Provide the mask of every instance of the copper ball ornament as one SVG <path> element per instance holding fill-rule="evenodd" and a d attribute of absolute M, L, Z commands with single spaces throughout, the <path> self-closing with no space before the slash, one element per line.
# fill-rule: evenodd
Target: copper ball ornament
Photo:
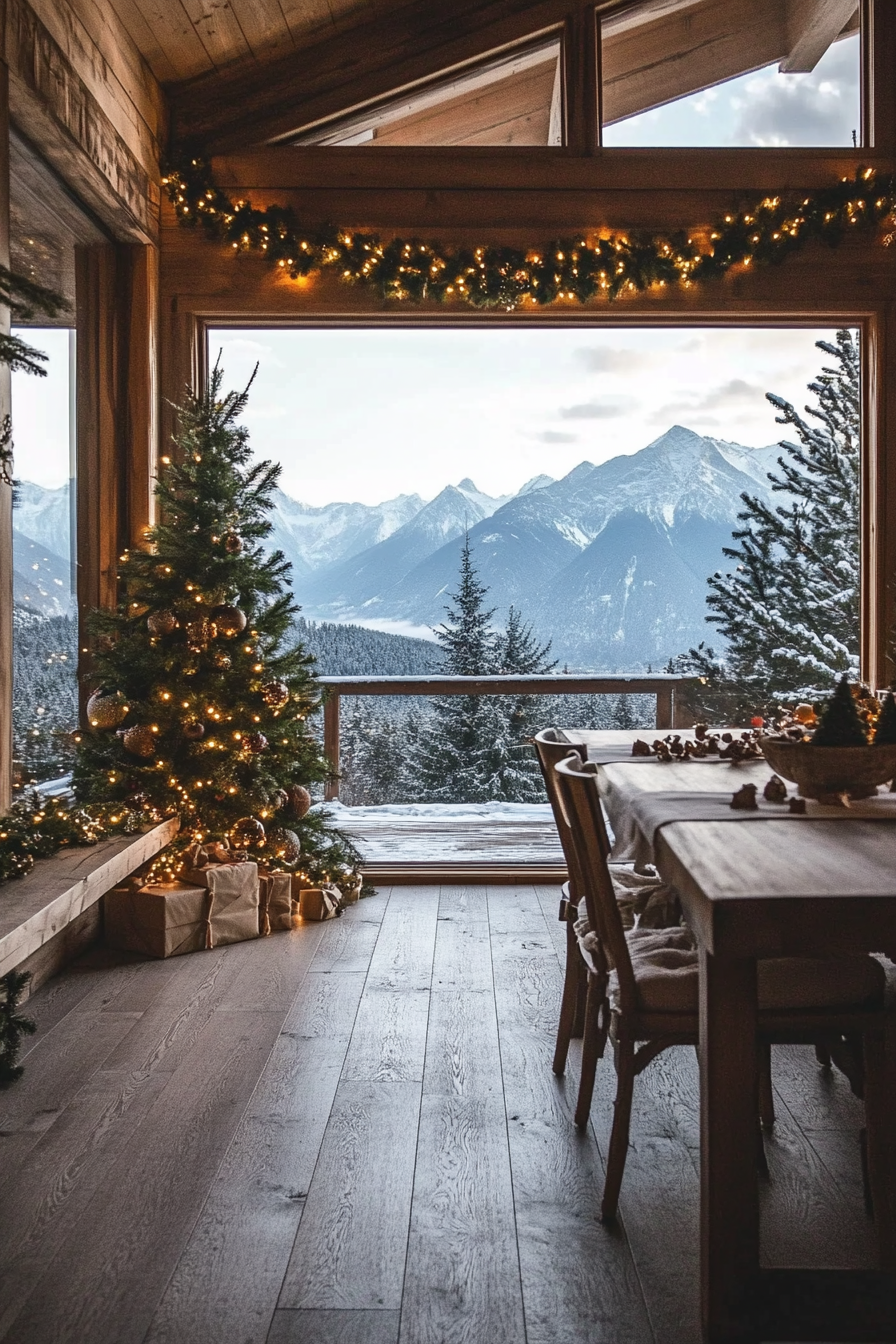
<path fill-rule="evenodd" d="M 225 551 L 229 554 L 235 555 L 241 553 L 243 546 L 242 540 L 238 534 L 232 531 L 224 534 L 222 539 Z"/>
<path fill-rule="evenodd" d="M 286 828 L 277 828 L 268 832 L 266 846 L 277 860 L 290 866 L 299 860 L 301 853 L 301 845 L 299 837 L 293 831 Z"/>
<path fill-rule="evenodd" d="M 262 752 L 268 748 L 268 741 L 265 735 L 260 732 L 254 732 L 246 734 L 242 740 L 246 750 L 253 754 L 257 754 Z"/>
<path fill-rule="evenodd" d="M 226 670 L 231 667 L 232 661 L 229 655 L 222 650 L 217 650 L 214 655 L 213 660 L 215 667 L 221 670 Z"/>
<path fill-rule="evenodd" d="M 144 759 L 148 759 L 154 755 L 156 750 L 156 741 L 155 736 L 149 727 L 144 725 L 136 725 L 121 732 L 122 743 L 125 749 L 131 754 Z"/>
<path fill-rule="evenodd" d="M 245 817 L 236 821 L 229 831 L 229 838 L 234 847 L 244 849 L 253 849 L 264 845 L 266 836 L 264 827 L 260 821 L 252 817 Z"/>
<path fill-rule="evenodd" d="M 246 614 L 238 607 L 226 604 L 222 604 L 213 608 L 210 615 L 218 634 L 222 635 L 226 638 L 235 638 L 244 631 L 248 623 Z"/>
<path fill-rule="evenodd" d="M 287 788 L 287 808 L 298 819 L 302 819 L 307 813 L 312 805 L 312 798 L 310 793 L 304 786 L 292 785 Z"/>
<path fill-rule="evenodd" d="M 183 734 L 187 739 L 192 741 L 201 740 L 205 734 L 205 727 L 202 721 L 198 719 L 189 719 L 183 725 Z"/>
<path fill-rule="evenodd" d="M 287 702 L 290 694 L 288 686 L 281 680 L 273 680 L 263 684 L 261 688 L 262 699 L 268 707 L 276 709 L 282 708 Z"/>
<path fill-rule="evenodd" d="M 271 805 L 276 809 L 282 809 L 288 802 L 288 796 L 286 790 L 282 789 L 276 789 L 271 796 Z"/>
<path fill-rule="evenodd" d="M 147 618 L 147 627 L 151 637 L 163 637 L 169 635 L 177 628 L 178 622 L 176 615 L 171 610 L 164 610 L 150 614 Z"/>
<path fill-rule="evenodd" d="M 87 717 L 91 727 L 105 730 L 117 728 L 123 721 L 128 713 L 129 707 L 123 695 L 119 692 L 109 692 L 104 689 L 99 689 L 87 701 Z"/>

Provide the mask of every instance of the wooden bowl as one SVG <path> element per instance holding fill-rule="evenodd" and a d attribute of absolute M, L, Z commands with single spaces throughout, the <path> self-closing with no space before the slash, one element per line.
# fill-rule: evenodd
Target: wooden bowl
<path fill-rule="evenodd" d="M 774 771 L 782 777 L 797 784 L 800 796 L 817 799 L 825 795 L 845 793 L 856 799 L 872 796 L 880 785 L 888 782 L 896 776 L 896 746 L 817 747 L 808 742 L 799 742 L 763 736 L 760 741 L 764 756 Z"/>

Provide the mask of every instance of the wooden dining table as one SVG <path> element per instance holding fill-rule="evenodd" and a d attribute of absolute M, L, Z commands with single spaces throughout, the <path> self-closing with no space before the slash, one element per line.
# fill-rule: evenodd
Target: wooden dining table
<path fill-rule="evenodd" d="M 699 761 L 667 766 L 655 759 L 632 760 L 630 743 L 637 735 L 652 741 L 656 734 L 569 730 L 564 732 L 599 762 L 600 787 L 611 826 L 627 847 L 649 854 L 663 878 L 678 890 L 685 917 L 698 943 L 700 968 L 701 1226 L 701 1308 L 704 1340 L 711 1344 L 743 1344 L 776 1340 L 896 1340 L 896 1049 L 891 1030 L 865 1048 L 881 1052 L 876 1061 L 883 1088 L 865 1102 L 885 1117 L 875 1207 L 881 1267 L 875 1271 L 760 1268 L 757 1166 L 757 960 L 766 957 L 880 952 L 896 960 L 896 793 L 852 809 L 824 808 L 809 801 L 804 818 L 764 803 L 757 815 L 739 813 L 718 800 L 747 781 L 766 781 L 773 773 L 764 761 L 745 766 Z M 676 789 L 689 795 L 685 806 L 675 797 Z M 643 835 L 632 817 L 642 817 Z"/>

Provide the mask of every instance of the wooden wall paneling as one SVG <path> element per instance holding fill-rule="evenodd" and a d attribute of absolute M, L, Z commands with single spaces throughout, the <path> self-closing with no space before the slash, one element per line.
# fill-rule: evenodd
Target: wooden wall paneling
<path fill-rule="evenodd" d="M 0 814 L 7 810 L 11 801 L 12 768 L 13 640 L 13 539 L 12 486 L 0 480 Z M 9 211 L 9 103 L 8 66 L 0 59 L 0 265 L 10 266 Z M 9 366 L 0 366 L 0 421 L 11 409 Z M 0 309 L 0 329 L 9 332 L 9 309 L 4 307 Z"/>
<path fill-rule="evenodd" d="M 158 451 L 158 392 L 159 388 L 158 345 L 159 312 L 158 308 L 159 256 L 157 247 L 132 245 L 122 249 L 125 254 L 126 281 L 119 298 L 124 301 L 123 322 L 127 324 L 122 334 L 127 362 L 124 392 L 126 425 L 127 517 L 126 534 L 132 546 L 141 541 L 144 528 L 155 521 L 154 481 Z"/>
<path fill-rule="evenodd" d="M 894 90 L 894 72 L 896 68 L 896 7 L 891 0 L 863 0 L 863 43 L 865 50 L 865 103 L 868 119 L 864 137 L 865 143 L 881 153 L 896 153 L 896 94 Z"/>
<path fill-rule="evenodd" d="M 90 642 L 86 634 L 86 616 L 96 607 L 113 607 L 117 599 L 117 566 L 122 547 L 138 541 L 151 516 L 158 416 L 157 328 L 158 322 L 157 255 L 152 247 L 110 245 L 79 248 L 76 255 L 77 323 L 77 525 L 78 545 L 77 594 L 81 625 L 79 674 L 90 669 Z"/>
<path fill-rule="evenodd" d="M 214 65 L 182 5 L 168 0 L 115 0 L 115 8 L 123 24 L 149 64 L 156 78 L 163 83 L 191 79 L 214 70 Z"/>
<path fill-rule="evenodd" d="M 157 237 L 159 196 L 156 142 L 146 133 L 139 157 L 129 146 L 120 128 L 128 129 L 127 100 L 117 97 L 110 81 L 104 85 L 107 110 L 96 97 L 73 62 L 73 53 L 63 48 L 25 0 L 6 0 L 4 33 L 10 76 L 10 111 L 13 122 L 21 128 L 68 185 L 116 237 L 141 242 L 153 241 Z"/>
<path fill-rule="evenodd" d="M 116 14 L 116 7 L 99 0 L 26 0 L 27 5 L 68 60 L 87 90 L 115 127 L 130 151 L 145 170 L 153 175 L 158 165 L 158 146 L 164 135 L 166 112 L 159 84 Z"/>

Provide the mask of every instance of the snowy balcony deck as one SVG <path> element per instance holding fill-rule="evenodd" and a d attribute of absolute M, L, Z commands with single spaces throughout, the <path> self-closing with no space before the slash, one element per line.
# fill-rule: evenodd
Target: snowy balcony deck
<path fill-rule="evenodd" d="M 337 802 L 330 805 L 337 825 L 353 836 L 364 857 L 366 867 L 378 871 L 436 865 L 461 869 L 530 867 L 545 871 L 554 870 L 555 881 L 561 878 L 564 860 L 550 806 L 496 802 L 480 804 L 419 804 L 346 807 Z"/>

